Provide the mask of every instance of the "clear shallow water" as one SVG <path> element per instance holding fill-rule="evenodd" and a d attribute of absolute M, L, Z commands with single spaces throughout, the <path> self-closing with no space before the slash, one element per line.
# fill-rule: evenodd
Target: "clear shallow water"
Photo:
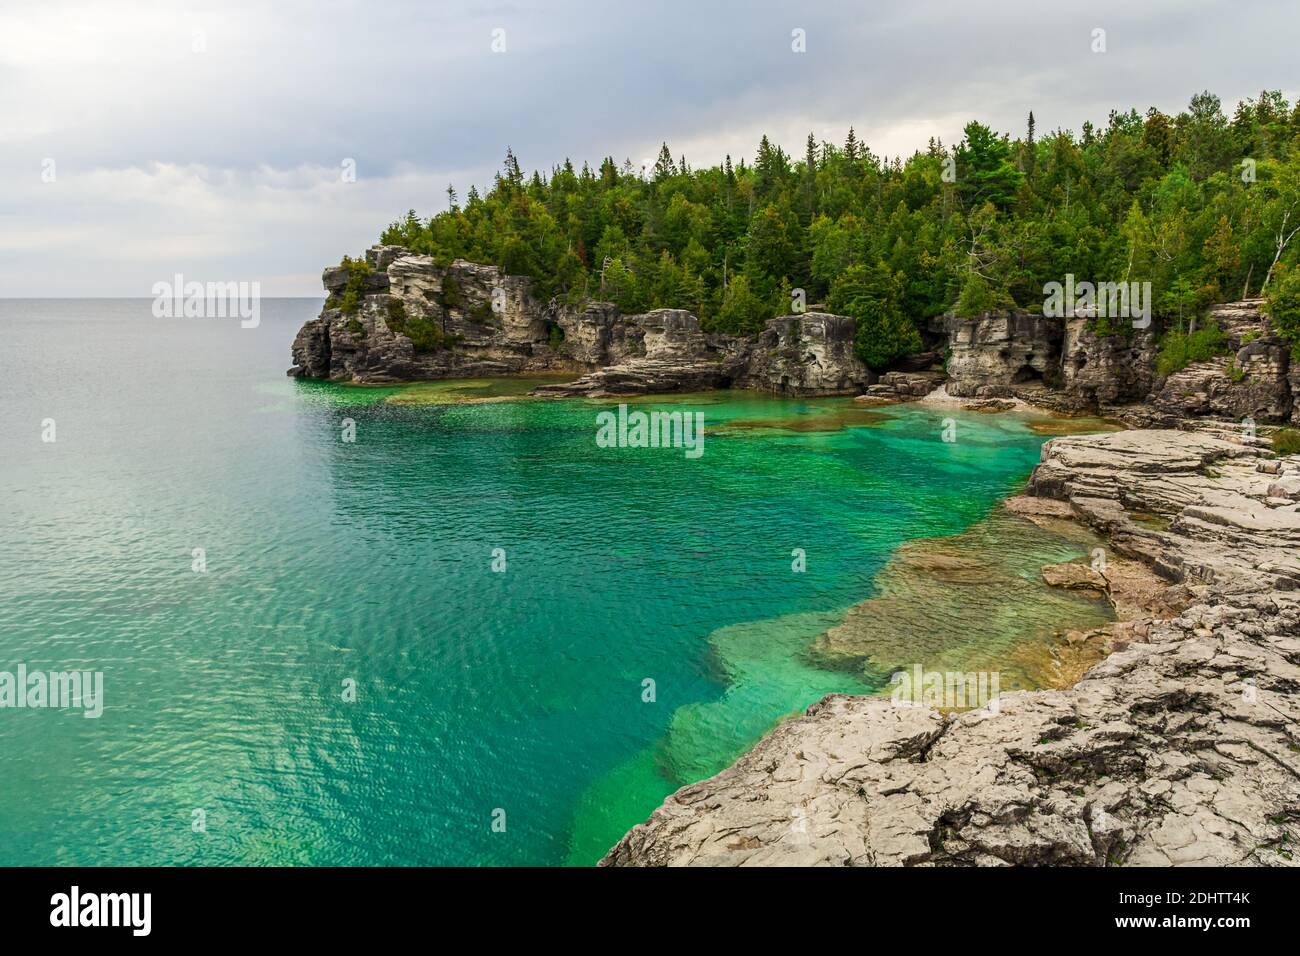
<path fill-rule="evenodd" d="M 868 415 L 842 400 L 784 401 L 738 392 L 689 397 L 709 425 L 704 453 L 595 447 L 595 401 L 418 405 L 418 390 L 346 388 L 285 378 L 291 336 L 320 306 L 312 300 L 270 300 L 255 331 L 226 320 L 154 320 L 146 300 L 0 301 L 0 495 L 0 669 L 103 670 L 105 714 L 0 709 L 0 864 L 589 864 L 679 785 L 718 771 L 778 720 L 832 691 L 870 692 L 861 671 L 813 667 L 808 649 L 872 591 L 873 577 L 905 539 L 957 533 L 981 520 L 1031 469 L 1043 440 L 1017 419 L 903 406 Z M 958 419 L 958 443 L 938 440 L 945 415 Z M 807 551 L 807 573 L 791 573 L 793 548 Z M 206 549 L 207 574 L 191 571 L 193 548 Z M 356 443 L 340 441 L 342 418 L 357 422 Z M 57 442 L 40 442 L 44 418 L 56 419 Z M 492 549 L 505 549 L 507 571 L 492 572 Z M 193 809 L 206 810 L 207 832 L 192 832 Z M 342 700 L 343 681 L 356 680 L 357 702 Z M 656 701 L 642 702 L 643 679 L 655 680 Z M 496 808 L 506 811 L 506 832 L 491 828 Z M 1077 553 L 1053 543 L 1055 560 Z"/>

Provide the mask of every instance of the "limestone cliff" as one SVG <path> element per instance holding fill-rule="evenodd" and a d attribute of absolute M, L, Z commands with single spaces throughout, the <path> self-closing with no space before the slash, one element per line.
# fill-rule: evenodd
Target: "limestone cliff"
<path fill-rule="evenodd" d="M 638 315 L 623 315 L 613 303 L 591 302 L 582 307 L 534 298 L 528 278 L 508 275 L 498 268 L 457 260 L 446 266 L 397 246 L 375 246 L 366 253 L 370 269 L 354 313 L 343 310 L 342 300 L 352 274 L 345 266 L 327 268 L 322 278 L 329 298 L 319 317 L 305 324 L 294 341 L 292 376 L 367 384 L 547 371 L 568 372 L 579 377 L 572 384 L 539 388 L 540 395 L 596 395 L 678 391 L 737 386 L 800 395 L 856 395 L 876 379 L 853 353 L 853 319 L 820 312 L 772 319 L 756 339 L 704 332 L 694 313 L 665 308 Z"/>
<path fill-rule="evenodd" d="M 1260 299 L 1215 305 L 1208 316 L 1225 332 L 1227 355 L 1193 364 L 1164 378 L 1157 372 L 1157 339 L 1153 330 L 1127 328 L 1113 334 L 1099 334 L 1085 318 L 1050 318 L 1022 311 L 991 312 L 973 317 L 942 317 L 931 323 L 931 331 L 948 339 L 947 392 L 954 397 L 989 398 L 1018 398 L 1063 412 L 1091 412 L 1112 415 L 1138 425 L 1170 426 L 1189 418 L 1206 417 L 1236 420 L 1250 418 L 1261 424 L 1300 420 L 1296 385 L 1300 380 L 1300 364 L 1291 360 L 1291 348 L 1271 328 L 1260 310 Z"/>
<path fill-rule="evenodd" d="M 339 303 L 350 276 L 345 266 L 325 269 L 322 280 L 329 297 L 320 317 L 303 325 L 293 345 L 293 376 L 369 384 L 455 377 L 477 377 L 553 368 L 561 370 L 577 367 L 552 347 L 552 329 L 559 328 L 555 306 L 534 300 L 528 279 L 504 274 L 499 268 L 457 260 L 442 268 L 429 256 L 414 255 L 398 246 L 376 246 L 367 251 L 366 259 L 372 269 L 354 315 L 346 313 Z M 411 324 L 422 323 L 424 348 L 417 347 Z"/>
<path fill-rule="evenodd" d="M 926 330 L 936 351 L 905 358 L 879 376 L 855 356 L 853 319 L 818 311 L 773 318 L 755 338 L 708 333 L 691 312 L 669 308 L 627 316 L 610 302 L 590 302 L 580 306 L 536 299 L 529 279 L 461 259 L 444 265 L 399 246 L 374 246 L 365 257 L 371 268 L 355 298 L 355 312 L 343 309 L 344 292 L 355 277 L 345 265 L 324 270 L 323 281 L 329 297 L 320 317 L 305 324 L 294 341 L 291 375 L 363 384 L 540 372 L 571 374 L 574 381 L 538 388 L 538 395 L 593 396 L 741 387 L 794 395 L 865 395 L 872 401 L 907 401 L 923 396 L 945 381 L 950 396 L 982 400 L 1016 398 L 1063 412 L 1089 412 L 1117 417 L 1137 426 L 1170 426 L 1188 418 L 1251 419 L 1259 424 L 1300 422 L 1300 364 L 1292 359 L 1290 346 L 1271 329 L 1256 299 L 1215 306 L 1209 317 L 1224 330 L 1228 353 L 1163 377 L 1158 372 L 1155 330 L 1126 328 L 1104 335 L 1087 318 L 1054 318 L 1019 310 L 935 318 Z M 947 353 L 945 372 L 938 371 L 939 349 Z"/>

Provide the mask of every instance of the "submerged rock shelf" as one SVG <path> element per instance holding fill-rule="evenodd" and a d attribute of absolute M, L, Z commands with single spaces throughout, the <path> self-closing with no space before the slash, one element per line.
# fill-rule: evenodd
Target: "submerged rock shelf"
<path fill-rule="evenodd" d="M 1164 593 L 1133 585 L 1132 568 L 1108 573 L 1126 578 L 1126 619 L 1087 636 L 1113 652 L 1070 689 L 1003 694 L 997 705 L 952 715 L 876 697 L 828 696 L 799 718 L 782 724 L 726 772 L 677 792 L 611 850 L 601 865 L 1008 865 L 1292 865 L 1290 830 L 1300 793 L 1300 507 L 1277 475 L 1300 476 L 1300 458 L 1271 461 L 1254 448 L 1187 431 L 1135 431 L 1053 439 L 1014 510 L 1050 521 L 1068 519 L 1103 535 L 1119 558 L 1155 569 L 1170 586 Z M 1152 515 L 1167 517 L 1167 529 L 1146 519 Z"/>

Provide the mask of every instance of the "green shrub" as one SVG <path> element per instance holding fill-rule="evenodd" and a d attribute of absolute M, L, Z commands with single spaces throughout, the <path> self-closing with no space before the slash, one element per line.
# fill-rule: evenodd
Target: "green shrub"
<path fill-rule="evenodd" d="M 965 279 L 955 306 L 955 311 L 958 316 L 973 316 L 989 311 L 1012 307 L 1014 303 L 1008 293 L 1004 290 L 993 287 L 979 272 L 970 271 Z"/>
<path fill-rule="evenodd" d="M 1293 355 L 1300 360 L 1300 266 L 1287 267 L 1279 266 L 1275 280 L 1265 295 L 1264 310 L 1268 315 L 1275 330 L 1292 345 Z"/>
<path fill-rule="evenodd" d="M 411 340 L 414 350 L 418 353 L 433 352 L 450 348 L 461 341 L 461 336 L 443 331 L 441 323 L 421 313 L 413 315 L 408 313 L 403 302 L 394 296 L 388 299 L 388 327 L 395 333 L 404 335 Z"/>
<path fill-rule="evenodd" d="M 403 333 L 412 341 L 415 351 L 420 352 L 433 352 L 448 348 L 460 341 L 459 336 L 444 332 L 440 324 L 424 316 L 408 320 Z"/>
<path fill-rule="evenodd" d="M 1271 440 L 1271 448 L 1277 455 L 1282 456 L 1300 454 L 1300 430 L 1292 428 L 1283 428 L 1274 433 Z"/>
<path fill-rule="evenodd" d="M 1125 319 L 1108 316 L 1091 316 L 1086 321 L 1087 328 L 1099 337 L 1123 336 L 1130 339 L 1134 331 L 1132 321 Z"/>
<path fill-rule="evenodd" d="M 738 274 L 730 282 L 717 315 L 702 323 L 703 331 L 728 333 L 735 335 L 752 335 L 762 331 L 767 320 L 775 314 L 771 306 L 753 292 L 747 277 Z"/>
<path fill-rule="evenodd" d="M 853 317 L 856 323 L 854 349 L 859 358 L 872 369 L 883 369 L 902 356 L 921 351 L 923 345 L 918 330 L 900 307 L 903 291 L 902 277 L 891 271 L 882 260 L 873 267 L 852 265 L 836 279 L 831 288 L 828 305 L 832 312 Z"/>
<path fill-rule="evenodd" d="M 458 309 L 463 308 L 464 302 L 459 284 L 452 275 L 446 275 L 442 283 L 442 289 L 439 301 L 444 308 L 451 309 Z"/>
<path fill-rule="evenodd" d="M 372 267 L 363 259 L 355 260 L 345 255 L 341 263 L 348 271 L 348 278 L 342 294 L 337 298 L 331 297 L 326 306 L 338 308 L 345 314 L 352 315 L 359 311 L 369 278 L 373 273 Z"/>
<path fill-rule="evenodd" d="M 1168 331 L 1162 339 L 1156 365 L 1158 374 L 1167 377 L 1195 362 L 1203 361 L 1229 352 L 1226 336 L 1216 323 L 1212 321 L 1190 334 L 1175 330 Z"/>

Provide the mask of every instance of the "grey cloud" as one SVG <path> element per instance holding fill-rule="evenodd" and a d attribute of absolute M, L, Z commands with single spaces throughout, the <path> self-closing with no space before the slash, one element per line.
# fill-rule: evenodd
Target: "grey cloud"
<path fill-rule="evenodd" d="M 313 292 L 322 261 L 359 248 L 408 207 L 435 212 L 449 178 L 461 190 L 487 183 L 509 144 L 527 168 L 650 155 L 664 139 L 698 166 L 753 152 L 757 132 L 766 130 L 796 153 L 807 130 L 830 129 L 838 139 L 851 122 L 878 153 L 908 153 L 933 135 L 952 142 L 969 117 L 1018 133 L 1032 108 L 1042 129 L 1104 123 L 1108 109 L 1156 105 L 1175 112 L 1199 89 L 1210 88 L 1228 101 L 1278 86 L 1295 98 L 1293 11 L 1283 2 L 925 3 L 662 2 L 639 4 L 560 0 L 548 3 L 311 3 L 178 4 L 69 2 L 6 7 L 0 21 L 0 214 L 10 235 L 0 262 L 0 294 L 133 294 L 178 267 L 240 277 L 303 276 L 268 290 Z M 356 158 L 361 180 L 350 193 L 330 186 L 330 176 L 344 157 Z M 38 168 L 46 156 L 58 161 L 58 183 L 41 183 Z M 1088 49 L 1093 27 L 1107 29 L 1107 54 Z M 791 53 L 790 30 L 806 29 L 808 53 Z M 491 29 L 505 28 L 508 52 L 491 53 Z M 81 265 L 74 276 L 52 262 L 72 257 Z M 191 49 L 199 30 L 207 49 Z"/>

